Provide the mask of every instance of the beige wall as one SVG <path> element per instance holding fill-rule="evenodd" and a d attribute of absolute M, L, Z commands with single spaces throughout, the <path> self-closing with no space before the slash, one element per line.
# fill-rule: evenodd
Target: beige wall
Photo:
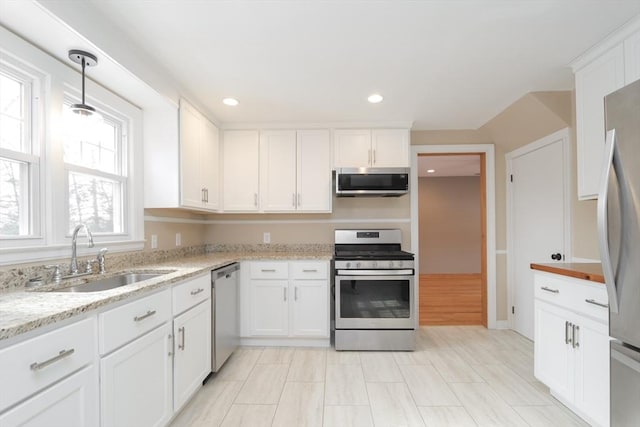
<path fill-rule="evenodd" d="M 175 244 L 176 240 L 176 233 L 181 233 L 181 246 L 185 247 L 201 245 L 207 243 L 206 238 L 206 233 L 207 225 L 199 222 L 204 221 L 204 216 L 180 210 L 166 209 L 145 209 L 145 215 L 146 219 L 144 224 L 145 240 L 145 251 L 152 251 L 156 249 L 151 249 L 151 235 L 158 235 L 158 246 L 157 250 L 165 250 L 178 248 Z M 194 220 L 196 223 L 172 222 L 169 220 L 164 221 L 158 220 L 161 218 L 174 218 L 179 221 L 184 220 Z"/>
<path fill-rule="evenodd" d="M 482 243 L 481 228 L 481 212 L 480 177 L 429 177 L 419 178 L 418 188 L 419 208 L 420 274 L 461 273 L 481 273 L 481 247 Z"/>

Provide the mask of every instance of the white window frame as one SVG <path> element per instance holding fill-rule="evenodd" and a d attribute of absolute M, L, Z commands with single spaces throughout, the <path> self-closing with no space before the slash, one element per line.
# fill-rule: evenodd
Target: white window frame
<path fill-rule="evenodd" d="M 65 205 L 65 168 L 61 135 L 62 107 L 65 95 L 80 98 L 81 75 L 71 62 L 62 62 L 0 26 L 0 58 L 27 64 L 41 75 L 41 94 L 38 109 L 41 115 L 33 135 L 39 134 L 40 174 L 37 180 L 40 186 L 36 199 L 38 203 L 40 237 L 32 239 L 13 239 L 10 245 L 8 240 L 0 240 L 0 266 L 58 260 L 67 261 L 70 257 L 71 238 L 68 234 L 68 221 Z M 143 169 L 142 111 L 138 108 L 99 84 L 87 79 L 86 84 L 87 103 L 98 109 L 102 109 L 117 118 L 127 120 L 127 148 L 121 155 L 126 156 L 127 166 L 122 172 L 128 178 L 127 193 L 123 201 L 123 220 L 127 223 L 125 233 L 110 235 L 94 235 L 95 248 L 88 249 L 81 239 L 78 248 L 78 255 L 95 254 L 102 247 L 108 248 L 110 253 L 144 250 Z"/>
<path fill-rule="evenodd" d="M 0 49 L 0 67 L 2 73 L 10 76 L 24 85 L 24 97 L 25 105 L 24 112 L 26 125 L 25 129 L 29 147 L 28 151 L 16 151 L 0 147 L 0 157 L 28 164 L 28 171 L 23 177 L 27 182 L 28 192 L 22 196 L 29 206 L 29 212 L 24 220 L 29 224 L 24 224 L 29 230 L 28 234 L 12 236 L 0 236 L 1 246 L 10 248 L 28 245 L 40 245 L 44 243 L 43 229 L 42 194 L 41 190 L 42 186 L 42 145 L 41 141 L 42 135 L 43 112 L 42 103 L 45 96 L 44 89 L 46 76 L 32 67 Z"/>

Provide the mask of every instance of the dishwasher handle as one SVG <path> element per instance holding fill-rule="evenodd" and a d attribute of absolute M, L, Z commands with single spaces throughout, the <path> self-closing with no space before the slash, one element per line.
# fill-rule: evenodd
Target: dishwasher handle
<path fill-rule="evenodd" d="M 214 282 L 217 278 L 218 279 L 226 277 L 234 272 L 238 271 L 240 267 L 240 263 L 233 263 L 233 264 L 222 267 L 218 269 L 212 271 L 212 278 Z"/>

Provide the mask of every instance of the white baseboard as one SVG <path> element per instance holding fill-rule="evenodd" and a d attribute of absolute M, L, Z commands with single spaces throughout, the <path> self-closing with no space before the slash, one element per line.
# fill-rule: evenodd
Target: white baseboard
<path fill-rule="evenodd" d="M 495 322 L 493 330 L 494 329 L 510 329 L 509 322 L 508 320 L 500 320 Z"/>
<path fill-rule="evenodd" d="M 602 262 L 598 259 L 594 259 L 584 258 L 573 257 L 572 260 L 572 262 L 577 263 L 598 263 Z"/>
<path fill-rule="evenodd" d="M 245 346 L 253 346 L 276 347 L 286 346 L 297 347 L 331 347 L 330 337 L 324 338 L 266 338 L 240 337 L 240 345 Z"/>

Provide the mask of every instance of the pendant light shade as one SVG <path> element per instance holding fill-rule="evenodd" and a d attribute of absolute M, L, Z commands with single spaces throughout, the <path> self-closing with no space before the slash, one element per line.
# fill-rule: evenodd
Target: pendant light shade
<path fill-rule="evenodd" d="M 68 55 L 71 60 L 76 63 L 81 65 L 82 73 L 82 98 L 81 103 L 72 104 L 70 107 L 71 111 L 82 116 L 89 117 L 98 115 L 95 108 L 85 103 L 85 68 L 97 65 L 98 61 L 96 56 L 85 51 L 79 50 L 70 50 Z"/>

